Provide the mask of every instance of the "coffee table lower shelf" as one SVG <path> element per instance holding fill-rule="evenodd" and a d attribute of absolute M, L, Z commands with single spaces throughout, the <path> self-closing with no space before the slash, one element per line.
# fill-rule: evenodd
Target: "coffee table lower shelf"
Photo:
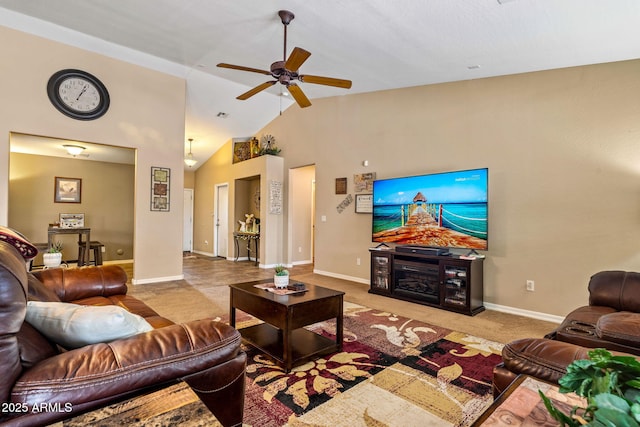
<path fill-rule="evenodd" d="M 318 355 L 338 350 L 338 344 L 334 341 L 325 337 L 302 328 L 292 330 L 291 349 L 291 365 L 293 365 L 312 359 Z M 281 365 L 285 363 L 284 347 L 282 331 L 265 322 L 261 324 L 239 329 L 243 338 L 248 343 L 277 360 Z"/>

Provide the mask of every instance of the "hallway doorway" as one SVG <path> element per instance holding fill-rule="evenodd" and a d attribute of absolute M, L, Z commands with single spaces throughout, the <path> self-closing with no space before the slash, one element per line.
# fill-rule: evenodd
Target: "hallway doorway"
<path fill-rule="evenodd" d="M 215 186 L 214 203 L 214 228 L 213 226 L 214 234 L 214 256 L 228 258 L 228 239 L 229 227 L 228 223 L 229 187 L 227 183 L 221 184 Z"/>
<path fill-rule="evenodd" d="M 291 169 L 289 173 L 290 192 L 289 201 L 289 215 L 288 224 L 289 230 L 288 253 L 288 260 L 293 265 L 309 264 L 313 263 L 314 255 L 314 222 L 315 214 L 315 165 L 310 165 Z"/>

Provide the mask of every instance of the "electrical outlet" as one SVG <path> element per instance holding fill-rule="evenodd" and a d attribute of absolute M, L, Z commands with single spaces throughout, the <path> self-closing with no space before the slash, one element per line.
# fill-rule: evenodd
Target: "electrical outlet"
<path fill-rule="evenodd" d="M 358 257 L 356 260 L 356 263 L 358 266 L 361 265 L 361 258 Z"/>
<path fill-rule="evenodd" d="M 531 292 L 535 291 L 535 282 L 532 280 L 527 280 L 526 283 L 526 290 Z"/>
<path fill-rule="evenodd" d="M 101 252 L 104 253 L 106 253 L 106 247 L 104 246 L 101 247 Z"/>
<path fill-rule="evenodd" d="M 301 253 L 302 253 L 302 247 L 298 247 L 298 252 Z"/>

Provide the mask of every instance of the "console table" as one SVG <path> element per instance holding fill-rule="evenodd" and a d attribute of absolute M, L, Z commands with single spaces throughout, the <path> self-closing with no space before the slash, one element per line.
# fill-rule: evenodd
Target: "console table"
<path fill-rule="evenodd" d="M 90 257 L 90 228 L 72 228 L 52 227 L 48 227 L 48 248 L 51 248 L 53 243 L 53 239 L 55 235 L 64 234 L 77 234 L 79 237 L 79 242 L 83 242 L 85 247 L 84 250 L 86 255 L 82 258 L 86 261 L 81 263 L 82 260 L 78 260 L 78 267 L 88 264 Z M 86 241 L 83 240 L 83 236 L 86 236 Z"/>
<path fill-rule="evenodd" d="M 239 242 L 240 241 L 246 242 L 246 247 L 249 261 L 251 261 L 251 251 L 252 253 L 251 245 L 252 241 L 254 244 L 254 249 L 255 265 L 258 265 L 259 249 L 259 243 L 260 235 L 259 233 L 239 232 L 235 232 L 233 233 L 235 244 L 236 254 L 235 261 L 238 261 L 240 253 Z"/>

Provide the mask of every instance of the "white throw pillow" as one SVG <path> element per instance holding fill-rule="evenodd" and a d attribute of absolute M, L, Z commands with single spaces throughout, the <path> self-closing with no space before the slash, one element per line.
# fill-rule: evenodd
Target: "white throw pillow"
<path fill-rule="evenodd" d="M 52 341 L 68 349 L 81 347 L 85 345 L 111 341 L 122 338 L 126 338 L 140 333 L 149 331 L 154 328 L 141 316 L 131 313 L 119 306 L 89 306 L 59 302 L 49 302 L 29 301 L 27 305 L 26 321 Z"/>

